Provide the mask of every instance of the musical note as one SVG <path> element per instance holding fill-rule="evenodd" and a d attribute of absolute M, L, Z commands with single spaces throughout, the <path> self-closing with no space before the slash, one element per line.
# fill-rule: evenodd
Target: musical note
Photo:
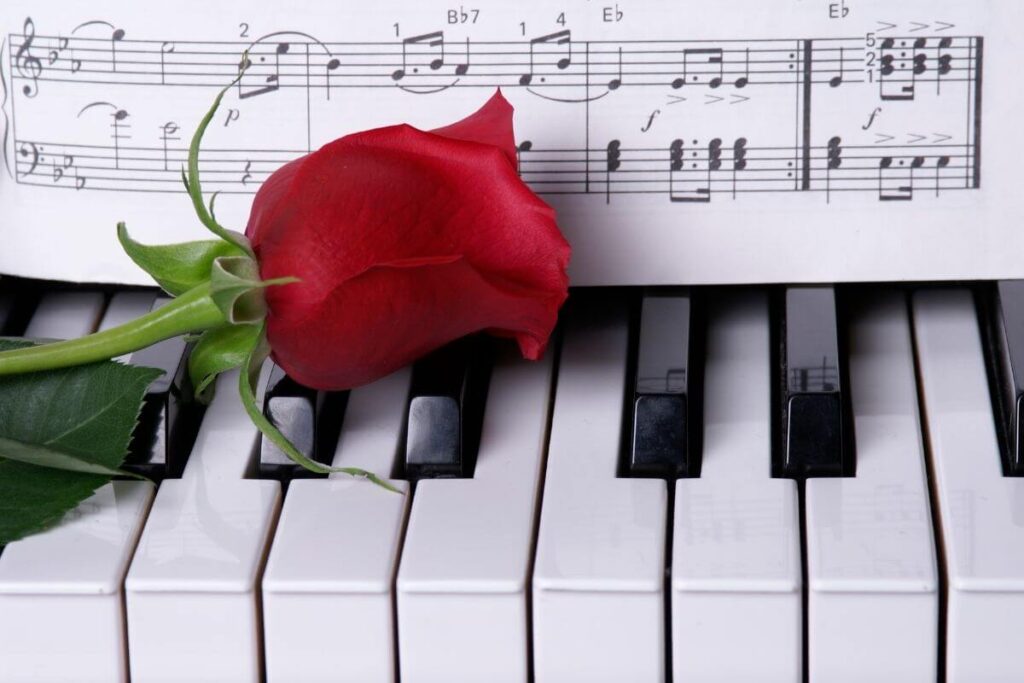
<path fill-rule="evenodd" d="M 941 178 L 943 169 L 947 168 L 951 161 L 951 157 L 947 155 L 943 155 L 938 158 L 936 162 L 935 185 L 935 196 L 939 198 L 941 191 Z"/>
<path fill-rule="evenodd" d="M 735 199 L 737 195 L 737 177 L 739 172 L 747 169 L 747 152 L 746 148 L 747 142 L 747 138 L 741 137 L 734 142 L 732 159 L 733 163 L 732 172 L 732 197 Z"/>
<path fill-rule="evenodd" d="M 465 40 L 465 53 L 464 51 L 465 61 L 457 65 L 455 69 L 455 74 L 458 76 L 463 76 L 468 73 L 470 66 L 471 58 L 470 39 L 468 36 Z"/>
<path fill-rule="evenodd" d="M 31 53 L 32 44 L 35 38 L 35 27 L 31 18 L 26 18 L 23 27 L 23 40 L 15 55 L 15 67 L 19 75 L 32 81 L 24 86 L 21 91 L 28 97 L 35 97 L 38 93 L 38 80 L 43 71 L 43 66 L 41 61 Z"/>
<path fill-rule="evenodd" d="M 125 33 L 123 29 L 118 28 L 113 31 L 110 38 L 110 46 L 112 71 L 117 72 L 117 44 L 124 39 Z"/>
<path fill-rule="evenodd" d="M 340 66 L 340 60 L 336 58 L 332 58 L 328 62 L 325 68 L 326 76 L 326 95 L 328 100 L 330 100 L 331 90 L 331 76 Z"/>
<path fill-rule="evenodd" d="M 745 54 L 743 75 L 738 77 L 734 82 L 734 87 L 738 89 L 744 88 L 749 84 L 750 68 L 750 47 L 745 48 Z"/>
<path fill-rule="evenodd" d="M 120 167 L 120 141 L 123 139 L 129 139 L 131 135 L 123 135 L 122 131 L 129 129 L 131 126 L 123 123 L 129 116 L 128 112 L 109 102 L 101 101 L 97 101 L 86 105 L 79 111 L 77 116 L 80 118 L 84 113 L 96 107 L 107 107 L 113 110 L 111 113 L 112 120 L 111 125 L 112 131 L 111 138 L 113 139 L 114 165 L 115 169 Z"/>
<path fill-rule="evenodd" d="M 533 83 L 536 67 L 536 50 L 545 46 L 554 45 L 556 49 L 555 56 L 561 55 L 555 63 L 557 69 L 564 70 L 572 63 L 572 43 L 570 30 L 563 30 L 551 34 L 531 39 L 529 49 L 529 72 L 520 76 L 519 85 L 528 86 Z M 543 82 L 545 78 L 538 79 Z"/>
<path fill-rule="evenodd" d="M 669 198 L 671 202 L 692 203 L 707 203 L 711 201 L 711 180 L 712 172 L 721 169 L 721 154 L 722 140 L 716 137 L 707 145 L 707 159 L 697 160 L 697 152 L 693 152 L 694 158 L 688 169 L 685 157 L 683 140 L 675 139 L 670 145 L 669 152 Z M 696 148 L 698 143 L 695 139 L 693 143 Z M 704 167 L 703 173 L 701 169 L 702 162 Z"/>
<path fill-rule="evenodd" d="M 843 162 L 842 155 L 843 153 L 842 140 L 840 136 L 834 136 L 828 141 L 827 150 L 826 181 L 826 202 L 830 204 L 831 196 L 831 187 L 832 173 L 840 168 Z"/>
<path fill-rule="evenodd" d="M 440 54 L 429 61 L 428 65 L 431 70 L 436 71 L 444 65 L 445 59 L 445 46 L 444 35 L 442 30 L 408 38 L 402 40 L 402 66 L 394 71 L 391 76 L 392 80 L 399 81 L 405 78 L 409 69 L 408 60 L 408 46 L 419 46 L 424 45 L 431 48 L 439 49 Z M 419 73 L 419 67 L 412 67 L 412 73 Z"/>
<path fill-rule="evenodd" d="M 168 142 L 181 139 L 174 135 L 179 132 L 179 127 L 177 123 L 173 121 L 168 121 L 160 127 L 161 131 L 161 137 L 163 148 L 164 169 L 170 171 L 168 149 Z"/>
<path fill-rule="evenodd" d="M 244 84 L 245 75 L 254 64 L 249 56 L 244 57 L 239 66 L 244 76 L 238 80 L 238 99 L 245 99 L 277 91 L 280 87 L 280 62 L 281 56 L 287 54 L 290 49 L 290 42 L 279 42 L 274 49 L 273 72 L 263 78 L 263 85 L 253 88 L 246 88 Z M 266 65 L 266 55 L 259 55 L 259 65 Z"/>
<path fill-rule="evenodd" d="M 898 57 L 894 52 L 897 48 L 895 38 L 885 38 L 880 47 L 880 64 L 879 77 L 880 99 L 892 101 L 907 101 L 914 100 L 916 96 L 916 82 L 928 69 L 927 63 L 928 55 L 923 51 L 927 46 L 927 39 L 922 37 L 915 40 L 912 46 L 909 61 L 907 57 L 907 41 L 901 41 Z M 905 76 L 909 73 L 909 79 Z"/>
<path fill-rule="evenodd" d="M 690 80 L 691 63 L 695 57 L 702 64 L 712 65 L 713 69 L 711 73 L 714 73 L 714 67 L 717 66 L 717 73 L 708 82 L 708 87 L 717 88 L 721 86 L 724 76 L 724 58 L 722 48 L 688 48 L 683 50 L 683 70 L 682 75 L 671 82 L 672 89 L 678 89 L 684 86 L 688 81 L 694 83 L 700 82 L 699 75 L 694 74 Z"/>
<path fill-rule="evenodd" d="M 173 53 L 175 50 L 175 44 L 166 41 L 162 43 L 160 50 L 160 66 L 161 84 L 166 84 L 166 72 L 165 63 L 166 57 L 169 53 Z"/>
<path fill-rule="evenodd" d="M 880 201 L 909 201 L 913 199 L 915 170 L 923 167 L 926 159 L 922 156 L 917 156 L 913 158 L 908 166 L 905 159 L 896 160 L 891 156 L 886 156 L 879 161 L 878 190 L 878 197 Z M 886 182 L 887 177 L 896 177 L 895 181 Z"/>
<path fill-rule="evenodd" d="M 617 138 L 609 142 L 606 148 L 606 203 L 610 203 L 611 187 L 611 177 L 613 172 L 618 171 L 621 166 L 621 142 Z"/>
<path fill-rule="evenodd" d="M 830 79 L 829 84 L 831 88 L 836 88 L 843 84 L 844 80 L 845 60 L 845 50 L 843 47 L 839 47 L 839 70 L 838 74 Z"/>
<path fill-rule="evenodd" d="M 937 67 L 936 68 L 936 94 L 941 96 L 941 89 L 942 77 L 948 75 L 952 70 L 952 55 L 943 51 L 951 49 L 954 40 L 950 37 L 943 37 L 939 42 L 936 49 L 937 53 L 936 58 Z"/>
<path fill-rule="evenodd" d="M 517 162 L 517 170 L 519 170 L 521 166 L 522 162 L 522 155 L 532 149 L 532 142 L 529 140 L 525 140 L 520 143 L 516 146 Z"/>
<path fill-rule="evenodd" d="M 618 75 L 609 81 L 608 85 L 608 89 L 612 91 L 616 90 L 622 85 L 622 48 L 618 47 Z"/>

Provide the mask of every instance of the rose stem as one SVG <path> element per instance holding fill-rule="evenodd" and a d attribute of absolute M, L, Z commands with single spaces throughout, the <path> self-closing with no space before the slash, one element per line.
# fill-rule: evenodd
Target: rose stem
<path fill-rule="evenodd" d="M 227 320 L 210 296 L 209 287 L 207 283 L 195 287 L 160 308 L 125 324 L 80 338 L 0 352 L 0 375 L 5 375 L 59 368 L 106 360 L 144 348 L 160 341 L 187 333 L 201 331 L 226 324 Z"/>

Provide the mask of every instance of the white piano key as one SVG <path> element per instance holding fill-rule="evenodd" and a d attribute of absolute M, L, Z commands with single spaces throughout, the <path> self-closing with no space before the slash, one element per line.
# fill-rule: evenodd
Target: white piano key
<path fill-rule="evenodd" d="M 664 597 L 667 487 L 662 480 L 616 478 L 618 463 L 627 359 L 628 333 L 626 310 L 622 302 L 607 301 L 599 308 L 569 314 L 560 363 L 533 580 L 534 662 L 537 682 L 660 681 L 665 679 L 665 628 Z"/>
<path fill-rule="evenodd" d="M 1017 652 L 1019 627 L 1024 609 L 1024 478 L 1003 477 L 976 311 L 970 292 L 962 290 L 920 291 L 914 297 L 913 313 L 921 390 L 942 538 L 945 551 L 947 583 L 946 680 L 952 683 L 980 683 L 1024 680 L 1024 661 Z"/>
<path fill-rule="evenodd" d="M 127 291 L 115 293 L 111 298 L 97 331 L 104 331 L 124 324 L 149 313 L 156 296 L 155 292 L 147 291 Z M 122 362 L 130 362 L 131 354 L 127 354 L 114 359 Z"/>
<path fill-rule="evenodd" d="M 257 590 L 267 545 L 280 505 L 280 487 L 277 481 L 246 480 L 242 477 L 251 471 L 257 431 L 244 411 L 238 396 L 238 372 L 224 373 L 217 381 L 217 395 L 206 415 L 182 478 L 165 480 L 160 486 L 126 580 L 126 593 L 131 680 L 135 682 L 162 681 L 257 681 L 262 671 L 259 597 Z"/>
<path fill-rule="evenodd" d="M 151 482 L 117 481 L 101 487 L 51 530 L 9 545 L 0 556 L 0 680 L 127 681 L 123 581 L 155 490 Z M 50 338 L 76 337 L 91 332 L 103 301 L 102 295 L 72 296 L 53 294 L 45 296 L 30 323 L 30 330 Z M 118 294 L 112 299 L 99 326 L 101 330 L 119 323 L 120 318 L 138 313 L 137 295 Z"/>
<path fill-rule="evenodd" d="M 122 291 L 112 295 L 102 320 L 97 330 L 102 331 L 119 326 L 148 313 L 156 297 L 156 293 L 152 291 Z"/>
<path fill-rule="evenodd" d="M 107 683 L 127 680 L 122 581 L 154 491 L 150 482 L 118 481 L 101 487 L 96 493 L 67 515 L 59 525 L 42 533 L 8 545 L 0 557 L 0 681 L 70 681 Z"/>
<path fill-rule="evenodd" d="M 96 291 L 50 292 L 42 296 L 23 336 L 34 339 L 48 340 L 72 339 L 87 335 L 95 329 L 103 313 L 105 301 L 104 294 Z"/>
<path fill-rule="evenodd" d="M 357 683 L 395 680 L 394 608 L 392 592 L 408 497 L 382 489 L 373 483 L 338 474 L 326 479 L 296 479 L 290 484 L 262 583 L 267 676 L 270 681 L 335 681 Z M 391 472 L 401 437 L 411 375 L 407 368 L 369 385 L 352 391 L 348 401 L 333 465 L 364 468 L 385 477 Z M 402 491 L 408 490 L 406 481 L 389 481 Z"/>
<path fill-rule="evenodd" d="M 672 662 L 675 681 L 799 681 L 802 674 L 802 575 L 798 492 L 794 480 L 771 478 L 771 410 L 768 300 L 759 294 L 721 300 L 709 313 L 704 402 L 705 428 L 701 477 L 676 481 L 672 569 Z"/>
<path fill-rule="evenodd" d="M 398 637 L 402 680 L 408 683 L 425 682 L 525 681 L 528 677 L 527 588 L 539 477 L 545 449 L 553 354 L 549 352 L 541 362 L 529 363 L 508 354 L 497 363 L 492 374 L 474 478 L 466 479 L 426 479 L 418 482 L 412 505 L 397 582 Z"/>
<path fill-rule="evenodd" d="M 935 681 L 937 674 L 938 628 L 938 579 L 926 472 L 918 411 L 914 359 L 904 294 L 892 292 L 864 299 L 851 310 L 849 332 L 850 376 L 857 457 L 856 478 L 815 478 L 806 482 L 806 511 L 809 596 L 809 679 L 828 683 L 857 682 L 870 680 Z"/>

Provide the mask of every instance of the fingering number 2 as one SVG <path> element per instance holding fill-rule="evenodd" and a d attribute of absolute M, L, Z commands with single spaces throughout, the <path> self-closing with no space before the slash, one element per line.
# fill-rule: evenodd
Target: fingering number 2
<path fill-rule="evenodd" d="M 250 27 L 248 23 L 243 22 L 239 24 L 240 33 L 240 37 L 245 38 L 249 37 L 249 31 Z"/>

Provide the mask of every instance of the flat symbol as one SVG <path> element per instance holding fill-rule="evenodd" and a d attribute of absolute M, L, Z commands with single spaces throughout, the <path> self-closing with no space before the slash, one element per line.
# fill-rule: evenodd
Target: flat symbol
<path fill-rule="evenodd" d="M 871 114 L 867 123 L 862 126 L 862 130 L 869 130 L 872 126 L 875 121 L 876 117 L 882 113 L 882 107 L 877 107 Z"/>
<path fill-rule="evenodd" d="M 655 109 L 649 116 L 646 124 L 641 128 L 641 132 L 648 132 L 652 125 L 655 118 L 661 113 L 661 109 Z"/>

